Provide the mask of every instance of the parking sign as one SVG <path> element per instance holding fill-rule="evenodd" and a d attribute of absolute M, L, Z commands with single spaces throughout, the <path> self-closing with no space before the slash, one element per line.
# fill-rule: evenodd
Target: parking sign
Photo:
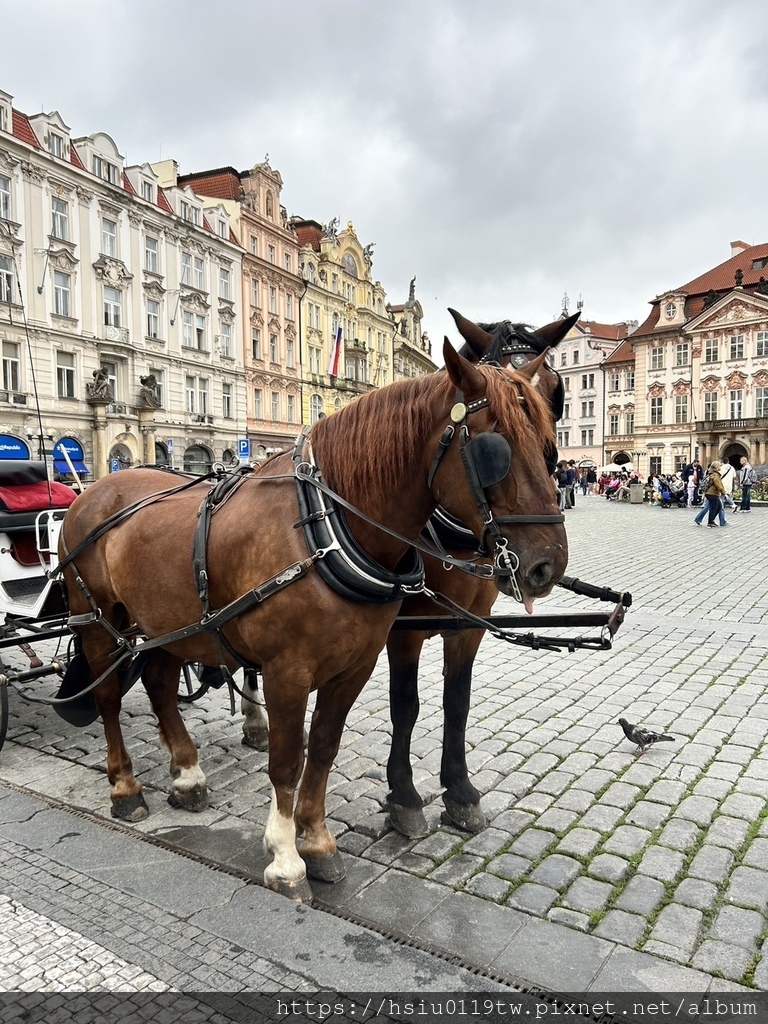
<path fill-rule="evenodd" d="M 238 457 L 242 460 L 248 460 L 250 457 L 250 442 L 247 438 L 238 440 Z"/>

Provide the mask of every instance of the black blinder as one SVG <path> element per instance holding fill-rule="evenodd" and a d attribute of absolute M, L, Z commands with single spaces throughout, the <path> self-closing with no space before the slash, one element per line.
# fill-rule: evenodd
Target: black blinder
<path fill-rule="evenodd" d="M 511 467 L 511 449 L 505 438 L 496 432 L 488 432 L 477 435 L 469 442 L 469 450 L 481 488 L 487 488 L 497 484 L 507 476 Z"/>

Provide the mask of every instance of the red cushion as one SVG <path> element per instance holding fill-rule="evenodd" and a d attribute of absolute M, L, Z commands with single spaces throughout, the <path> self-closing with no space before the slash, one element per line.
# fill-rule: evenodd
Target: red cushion
<path fill-rule="evenodd" d="M 72 504 L 77 496 L 73 488 L 57 482 L 40 481 L 36 483 L 9 487 L 0 487 L 0 508 L 10 511 L 36 511 L 51 508 L 65 508 Z"/>

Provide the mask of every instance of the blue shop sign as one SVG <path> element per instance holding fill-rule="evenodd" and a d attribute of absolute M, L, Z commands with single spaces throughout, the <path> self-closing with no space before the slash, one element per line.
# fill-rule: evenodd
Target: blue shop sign
<path fill-rule="evenodd" d="M 30 459 L 30 450 L 26 442 L 12 435 L 0 434 L 0 459 Z"/>
<path fill-rule="evenodd" d="M 74 439 L 68 437 L 64 437 L 56 443 L 53 449 L 54 469 L 58 474 L 68 474 L 72 472 L 63 454 L 65 450 L 73 466 L 78 475 L 90 473 L 84 462 L 84 454 L 82 446 Z"/>

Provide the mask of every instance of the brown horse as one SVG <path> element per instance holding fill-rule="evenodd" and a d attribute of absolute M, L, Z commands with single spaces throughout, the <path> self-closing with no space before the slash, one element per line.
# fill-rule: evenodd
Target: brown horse
<path fill-rule="evenodd" d="M 478 628 L 443 633 L 443 738 L 440 777 L 445 820 L 469 832 L 479 832 L 487 823 L 480 806 L 480 794 L 470 781 L 467 767 L 465 736 L 470 703 L 473 664 L 485 632 Z M 410 754 L 412 734 L 419 712 L 418 673 L 422 644 L 436 632 L 393 629 L 386 644 L 390 670 L 390 715 L 393 727 L 392 743 L 387 766 L 389 789 L 387 804 L 390 822 L 401 833 L 414 839 L 428 834 L 422 800 L 414 786 Z M 534 331 L 507 322 L 477 325 L 450 309 L 466 345 L 461 350 L 469 359 L 490 359 L 505 365 L 524 365 L 563 339 L 580 315 L 558 320 Z M 488 617 L 500 591 L 490 580 L 444 568 L 444 562 L 428 556 L 424 558 L 427 587 L 480 617 Z M 553 421 L 562 415 L 562 384 L 558 375 L 543 363 L 536 384 L 552 410 Z M 469 559 L 477 552 L 471 533 L 443 522 L 441 539 L 451 555 Z M 407 597 L 401 608 L 401 616 L 433 616 L 446 613 L 424 594 Z"/>
<path fill-rule="evenodd" d="M 548 593 L 566 569 L 568 543 L 544 456 L 553 441 L 551 415 L 534 384 L 543 358 L 516 372 L 471 364 L 445 341 L 446 372 L 397 383 L 364 396 L 310 428 L 303 465 L 294 468 L 289 454 L 278 456 L 222 499 L 211 517 L 204 578 L 192 568 L 199 559 L 195 522 L 210 490 L 205 483 L 159 492 L 157 471 L 136 469 L 99 480 L 71 507 L 61 533 L 60 552 L 70 603 L 70 622 L 97 687 L 95 696 L 107 739 L 107 766 L 114 816 L 134 821 L 148 812 L 119 728 L 122 686 L 114 665 L 137 650 L 141 676 L 171 755 L 171 802 L 195 811 L 208 802 L 195 747 L 180 717 L 176 697 L 181 663 L 189 660 L 209 666 L 245 664 L 260 668 L 269 723 L 269 772 L 273 795 L 264 846 L 272 859 L 264 874 L 268 886 L 299 901 L 312 899 L 306 874 L 333 882 L 345 875 L 336 844 L 325 823 L 325 790 L 348 711 L 371 673 L 398 610 L 402 590 L 374 603 L 345 596 L 322 575 L 333 548 L 310 550 L 297 522 L 304 517 L 296 478 L 300 474 L 311 494 L 322 493 L 311 460 L 322 469 L 322 484 L 359 511 L 346 516 L 357 561 L 391 579 L 438 504 L 466 523 L 478 539 L 489 538 L 495 553 L 498 586 L 529 602 Z M 303 731 L 308 696 L 318 691 L 304 766 Z M 203 613 L 208 604 L 216 611 L 235 609 L 216 631 Z"/>

